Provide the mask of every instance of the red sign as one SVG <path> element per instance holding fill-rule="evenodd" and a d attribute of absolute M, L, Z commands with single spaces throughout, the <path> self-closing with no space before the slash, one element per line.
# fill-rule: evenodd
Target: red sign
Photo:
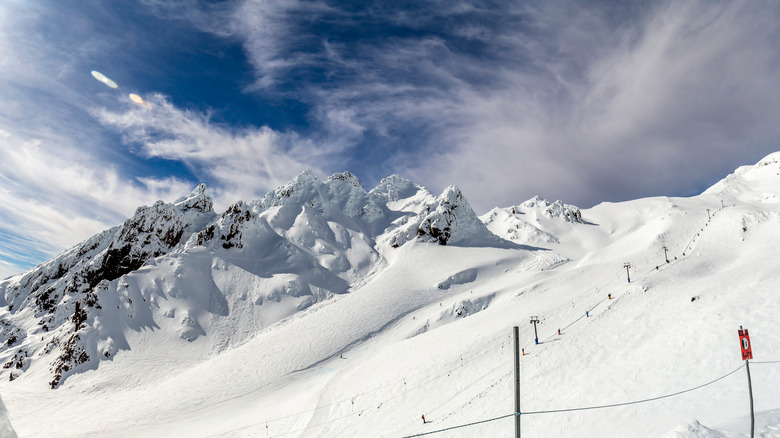
<path fill-rule="evenodd" d="M 753 359 L 752 352 L 752 345 L 751 347 L 748 331 L 747 329 L 741 329 L 737 331 L 739 333 L 742 356 L 742 360 Z"/>

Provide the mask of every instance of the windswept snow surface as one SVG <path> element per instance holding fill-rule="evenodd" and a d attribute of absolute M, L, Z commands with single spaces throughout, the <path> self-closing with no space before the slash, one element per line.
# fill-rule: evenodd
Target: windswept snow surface
<path fill-rule="evenodd" d="M 0 401 L 0 437 L 5 438 L 17 438 L 17 434 L 13 428 L 8 417 L 8 412 L 1 398 Z"/>
<path fill-rule="evenodd" d="M 522 436 L 527 437 L 745 437 L 749 432 L 747 382 L 736 333 L 740 325 L 750 330 L 754 357 L 751 367 L 758 436 L 777 437 L 780 426 L 780 362 L 780 348 L 778 242 L 780 238 L 780 154 L 772 154 L 755 166 L 741 168 L 699 196 L 688 198 L 650 198 L 583 209 L 539 199 L 486 214 L 480 228 L 462 195 L 453 188 L 438 197 L 399 177 L 391 177 L 367 193 L 351 174 L 339 174 L 323 182 L 307 173 L 257 202 L 236 205 L 190 235 L 185 244 L 108 283 L 104 309 L 110 296 L 141 297 L 148 306 L 130 306 L 145 323 L 119 325 L 103 319 L 103 330 L 124 343 L 97 366 L 71 375 L 55 389 L 50 389 L 51 371 L 44 353 L 22 361 L 24 372 L 9 382 L 10 369 L 1 374 L 0 391 L 19 437 L 215 437 L 402 437 L 513 414 L 512 326 L 518 325 L 525 354 L 521 359 Z M 513 437 L 510 417 L 430 435 L 438 437 Z M 33 346 L 41 338 L 33 310 L 24 315 L 2 311 L 19 333 L 15 345 Z M 677 393 L 714 381 L 700 389 L 653 401 L 601 409 L 548 413 L 535 412 L 617 404 Z M 443 246 L 429 229 L 461 223 Z M 530 316 L 540 316 L 538 346 Z M 3 346 L 4 362 L 15 350 Z M 624 264 L 630 263 L 630 283 Z"/>

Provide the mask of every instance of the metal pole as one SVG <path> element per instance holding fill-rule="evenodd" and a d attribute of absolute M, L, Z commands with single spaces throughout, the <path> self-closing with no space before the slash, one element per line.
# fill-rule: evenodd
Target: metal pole
<path fill-rule="evenodd" d="M 514 344 L 515 388 L 515 438 L 520 438 L 521 434 L 521 426 L 520 422 L 521 418 L 520 413 L 520 363 L 519 330 L 519 326 L 514 326 L 513 329 Z"/>
<path fill-rule="evenodd" d="M 537 327 L 537 323 L 540 323 L 539 318 L 538 316 L 532 316 L 530 321 L 534 326 L 535 340 L 535 344 L 537 345 L 539 344 L 538 337 Z"/>
<path fill-rule="evenodd" d="M 745 362 L 747 373 L 748 382 L 749 388 L 750 406 L 751 422 L 751 430 L 750 437 L 753 438 L 754 436 L 754 410 L 753 403 L 752 386 L 750 373 L 749 366 L 749 360 L 746 359 Z"/>
<path fill-rule="evenodd" d="M 752 385 L 749 367 L 749 361 L 752 357 L 752 347 L 750 343 L 748 331 L 740 325 L 738 332 L 740 339 L 740 344 L 742 352 L 742 358 L 745 362 L 748 381 L 748 385 L 750 401 L 751 427 L 751 432 L 750 437 L 754 438 L 754 411 L 752 389 Z"/>

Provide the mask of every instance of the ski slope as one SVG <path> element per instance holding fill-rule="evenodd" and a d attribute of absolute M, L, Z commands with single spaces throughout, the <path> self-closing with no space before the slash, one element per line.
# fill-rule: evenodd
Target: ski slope
<path fill-rule="evenodd" d="M 538 201 L 495 210 L 480 218 L 502 241 L 487 238 L 469 222 L 468 232 L 445 246 L 415 239 L 407 223 L 437 223 L 448 216 L 446 201 L 434 208 L 441 215 L 427 220 L 421 206 L 434 204 L 433 195 L 403 183 L 385 198 L 394 209 L 421 215 L 390 217 L 400 223 L 375 239 L 367 231 L 339 247 L 350 266 L 341 275 L 351 288 L 301 307 L 292 293 L 259 312 L 243 304 L 257 288 L 274 287 L 274 276 L 259 277 L 230 250 L 209 255 L 203 247 L 190 247 L 186 253 L 167 254 L 121 279 L 131 289 L 153 278 L 178 284 L 181 297 L 160 298 L 150 323 L 122 332 L 128 346 L 94 369 L 73 374 L 57 389 L 49 389 L 50 371 L 43 363 L 30 367 L 17 381 L 0 381 L 0 393 L 18 437 L 405 437 L 510 415 L 493 421 L 430 434 L 436 437 L 512 437 L 514 408 L 512 327 L 518 325 L 525 355 L 521 357 L 521 417 L 523 437 L 749 437 L 747 382 L 736 331 L 741 326 L 750 329 L 754 358 L 750 365 L 759 437 L 780 437 L 780 363 L 760 363 L 780 360 L 780 274 L 777 243 L 780 239 L 780 152 L 737 171 L 698 196 L 687 198 L 648 198 L 578 210 L 582 221 L 572 221 L 559 214 L 576 208 Z M 314 249 L 321 236 L 308 235 L 301 216 L 284 217 L 283 206 L 259 216 L 301 249 Z M 209 305 L 209 296 L 189 297 L 201 282 L 213 279 L 224 292 L 231 320 L 195 312 Z M 612 408 L 546 413 L 535 412 L 625 403 L 658 397 L 696 387 L 723 377 L 710 385 L 672 397 Z M 172 308 L 180 315 L 187 303 L 197 327 L 184 334 L 177 319 L 161 316 Z M 299 258 L 300 279 L 312 274 L 309 259 Z M 282 256 L 266 253 L 265 260 L 284 265 L 294 250 Z M 540 317 L 538 346 L 530 316 Z M 322 267 L 334 260 L 326 255 L 317 259 Z M 318 216 L 310 211 L 307 221 L 316 222 Z M 406 244 L 393 247 L 401 234 Z M 623 264 L 630 263 L 630 283 Z M 345 223 L 332 214 L 329 221 Z"/>

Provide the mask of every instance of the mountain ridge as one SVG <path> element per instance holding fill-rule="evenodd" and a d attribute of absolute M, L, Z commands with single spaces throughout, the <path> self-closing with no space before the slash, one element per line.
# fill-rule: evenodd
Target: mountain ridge
<path fill-rule="evenodd" d="M 388 229 L 397 236 L 405 232 L 402 242 L 394 237 L 394 248 L 413 241 L 444 244 L 468 240 L 473 234 L 481 244 L 499 245 L 501 240 L 486 229 L 458 190 L 452 186 L 434 200 L 424 188 L 396 175 L 387 178 L 369 193 L 350 172 L 337 173 L 322 181 L 307 169 L 288 183 L 249 203 L 240 200 L 218 215 L 213 212 L 213 203 L 204 183 L 171 203 L 157 202 L 151 206 L 142 206 L 123 224 L 100 233 L 31 270 L 0 282 L 0 305 L 7 306 L 8 315 L 1 321 L 5 328 L 0 334 L 0 340 L 5 346 L 4 372 L 11 381 L 21 376 L 33 362 L 49 361 L 52 375 L 51 387 L 56 388 L 70 375 L 99 367 L 99 360 L 110 359 L 122 349 L 132 348 L 116 328 L 104 330 L 108 320 L 115 321 L 139 312 L 147 315 L 144 323 L 123 323 L 128 329 L 137 330 L 155 326 L 154 295 L 166 296 L 171 294 L 154 286 L 135 293 L 135 300 L 116 287 L 124 277 L 136 271 L 168 253 L 184 254 L 199 247 L 207 247 L 216 264 L 218 258 L 241 270 L 271 280 L 265 281 L 246 280 L 268 291 L 264 297 L 255 297 L 254 304 L 261 307 L 265 302 L 286 303 L 294 308 L 281 311 L 280 317 L 266 319 L 272 323 L 337 294 L 347 293 L 353 283 L 360 284 L 383 259 L 376 247 L 379 240 Z M 181 338 L 191 342 L 206 333 L 196 316 L 186 313 L 181 316 Z M 228 316 L 228 306 L 223 293 L 211 291 L 204 309 L 212 315 Z M 417 197 L 431 202 L 411 210 L 394 210 L 386 205 Z M 32 309 L 33 317 L 39 328 L 21 329 L 30 322 L 28 317 L 14 318 L 28 307 Z M 115 315 L 101 303 L 116 301 L 118 293 L 120 303 L 115 306 L 123 315 Z M 20 344 L 26 338 L 39 335 L 44 342 Z M 213 290 L 222 290 L 207 276 L 201 280 Z M 439 214 L 445 216 L 441 231 L 436 228 Z M 465 218 L 465 226 L 455 225 L 456 218 Z"/>

